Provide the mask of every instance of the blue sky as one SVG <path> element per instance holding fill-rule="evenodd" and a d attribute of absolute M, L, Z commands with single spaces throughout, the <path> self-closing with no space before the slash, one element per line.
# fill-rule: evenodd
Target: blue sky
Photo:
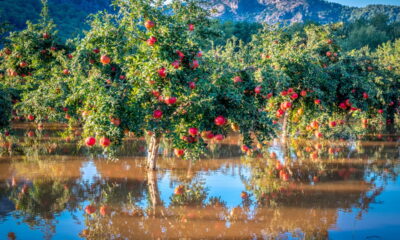
<path fill-rule="evenodd" d="M 400 0 L 327 0 L 331 2 L 336 2 L 344 5 L 362 7 L 371 4 L 383 4 L 392 5 L 396 5 L 400 6 Z"/>

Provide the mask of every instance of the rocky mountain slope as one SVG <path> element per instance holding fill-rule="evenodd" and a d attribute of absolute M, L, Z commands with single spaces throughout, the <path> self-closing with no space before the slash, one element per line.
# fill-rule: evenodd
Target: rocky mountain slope
<path fill-rule="evenodd" d="M 392 21 L 396 20 L 400 20 L 400 6 L 375 5 L 371 5 L 364 8 L 347 7 L 340 4 L 328 2 L 323 0 L 211 0 L 211 5 L 216 11 L 215 16 L 225 20 L 254 21 L 272 24 L 279 22 L 292 23 L 296 22 L 313 21 L 321 23 L 326 23 L 351 20 L 362 17 L 369 17 L 378 13 L 388 14 Z"/>

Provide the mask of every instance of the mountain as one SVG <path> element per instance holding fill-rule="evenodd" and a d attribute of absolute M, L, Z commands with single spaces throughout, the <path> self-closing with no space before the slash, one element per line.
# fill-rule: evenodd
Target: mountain
<path fill-rule="evenodd" d="M 363 17 L 367 18 L 379 13 L 387 14 L 391 21 L 400 21 L 400 6 L 376 5 L 370 5 L 364 8 L 348 7 L 337 3 L 333 3 L 322 0 L 211 0 L 211 6 L 217 11 L 213 16 L 226 20 L 260 22 L 271 24 L 280 23 L 291 23 L 308 21 L 312 21 L 320 23 L 329 23 L 333 22 L 354 20 Z"/>

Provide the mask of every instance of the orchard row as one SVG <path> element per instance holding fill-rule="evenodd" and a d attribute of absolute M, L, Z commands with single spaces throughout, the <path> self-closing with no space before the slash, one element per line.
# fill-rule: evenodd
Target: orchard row
<path fill-rule="evenodd" d="M 318 138 L 347 138 L 371 131 L 395 130 L 398 119 L 400 77 L 400 41 L 386 43 L 373 52 L 366 48 L 344 53 L 338 43 L 340 24 L 319 26 L 309 25 L 295 32 L 282 28 L 266 26 L 246 45 L 232 38 L 222 47 L 212 47 L 213 37 L 219 34 L 219 30 L 211 28 L 209 11 L 201 8 L 196 1 L 176 1 L 154 4 L 147 0 L 114 1 L 119 11 L 115 14 L 101 12 L 92 17 L 90 28 L 82 38 L 62 43 L 58 40 L 55 27 L 44 11 L 42 20 L 37 24 L 28 23 L 26 30 L 12 33 L 0 54 L 1 94 L 0 98 L 1 126 L 6 130 L 10 119 L 16 121 L 25 119 L 40 124 L 46 121 L 67 122 L 72 126 L 82 127 L 86 145 L 93 146 L 97 140 L 106 150 L 119 145 L 125 134 L 132 133 L 136 136 L 150 135 L 148 164 L 153 169 L 161 137 L 170 141 L 177 156 L 198 157 L 205 149 L 210 141 L 222 141 L 230 131 L 240 132 L 243 137 L 242 151 L 249 152 L 277 134 L 293 137 Z"/>

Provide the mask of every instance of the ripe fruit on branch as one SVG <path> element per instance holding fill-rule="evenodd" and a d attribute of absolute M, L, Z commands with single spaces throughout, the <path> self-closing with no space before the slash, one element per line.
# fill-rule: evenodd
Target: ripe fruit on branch
<path fill-rule="evenodd" d="M 20 62 L 19 66 L 22 68 L 24 68 L 28 66 L 28 65 L 25 61 L 21 61 L 23 62 Z"/>
<path fill-rule="evenodd" d="M 227 122 L 226 118 L 222 116 L 217 116 L 214 121 L 214 122 L 217 126 L 221 126 L 226 124 Z"/>
<path fill-rule="evenodd" d="M 283 102 L 281 105 L 281 109 L 285 111 L 286 110 L 291 108 L 292 106 L 292 102 L 291 102 L 285 101 L 287 102 Z"/>
<path fill-rule="evenodd" d="M 178 49 L 176 52 L 181 60 L 183 59 L 185 55 L 180 51 Z"/>
<path fill-rule="evenodd" d="M 326 56 L 328 57 L 332 56 L 332 52 L 328 51 L 327 53 L 326 51 Z"/>
<path fill-rule="evenodd" d="M 323 134 L 322 133 L 317 131 L 316 133 L 315 131 L 315 136 L 318 138 L 322 138 L 323 136 Z"/>
<path fill-rule="evenodd" d="M 235 76 L 233 79 L 234 83 L 236 83 L 243 82 L 243 81 L 240 76 Z"/>
<path fill-rule="evenodd" d="M 262 87 L 260 86 L 256 86 L 254 90 L 254 91 L 256 94 L 260 94 L 262 89 Z"/>
<path fill-rule="evenodd" d="M 336 121 L 331 121 L 329 124 L 330 127 L 332 128 L 336 127 L 337 124 Z"/>
<path fill-rule="evenodd" d="M 106 137 L 102 137 L 100 140 L 100 145 L 103 147 L 108 147 L 111 143 L 110 139 Z"/>
<path fill-rule="evenodd" d="M 347 107 L 346 103 L 343 103 L 343 102 L 339 104 L 339 108 L 343 109 L 343 110 L 347 109 L 348 105 Z"/>
<path fill-rule="evenodd" d="M 284 115 L 285 111 L 281 109 L 278 109 L 276 113 L 276 117 L 280 118 L 281 117 Z"/>
<path fill-rule="evenodd" d="M 104 65 L 105 65 L 109 64 L 111 60 L 110 57 L 109 57 L 106 55 L 102 55 L 100 59 L 100 62 Z"/>
<path fill-rule="evenodd" d="M 369 96 L 365 91 L 363 94 L 363 98 L 366 99 L 370 98 L 369 97 Z"/>
<path fill-rule="evenodd" d="M 318 105 L 321 103 L 321 100 L 319 99 L 315 99 L 314 102 L 317 106 Z"/>
<path fill-rule="evenodd" d="M 63 72 L 63 74 L 68 75 L 70 74 L 70 71 L 68 69 L 64 69 Z"/>
<path fill-rule="evenodd" d="M 189 134 L 193 136 L 197 136 L 198 134 L 198 129 L 196 128 L 189 128 L 188 131 Z"/>
<path fill-rule="evenodd" d="M 247 152 L 251 149 L 246 145 L 243 145 L 242 144 L 241 149 L 243 152 Z"/>
<path fill-rule="evenodd" d="M 154 27 L 155 25 L 156 24 L 152 21 L 148 20 L 145 22 L 145 25 L 146 29 L 150 29 Z"/>
<path fill-rule="evenodd" d="M 300 95 L 304 97 L 307 96 L 307 91 L 306 90 L 302 90 L 300 93 Z"/>
<path fill-rule="evenodd" d="M 34 121 L 35 120 L 35 116 L 34 116 L 30 114 L 27 116 L 27 119 L 30 121 Z"/>
<path fill-rule="evenodd" d="M 379 109 L 378 112 L 379 114 L 383 114 L 384 110 L 383 112 L 383 109 Z"/>
<path fill-rule="evenodd" d="M 51 36 L 47 33 L 43 33 L 43 35 L 42 35 L 44 39 L 49 39 L 50 37 Z"/>
<path fill-rule="evenodd" d="M 147 40 L 147 44 L 150 46 L 152 46 L 157 42 L 157 38 L 153 36 L 152 36 Z"/>
<path fill-rule="evenodd" d="M 96 54 L 100 53 L 100 50 L 98 48 L 96 48 L 91 51 L 94 51 L 92 52 Z"/>
<path fill-rule="evenodd" d="M 224 136 L 222 134 L 218 134 L 214 136 L 214 138 L 216 141 L 220 141 L 224 140 Z"/>
<path fill-rule="evenodd" d="M 189 32 L 190 31 L 194 31 L 195 28 L 194 24 L 189 24 L 188 27 Z"/>
<path fill-rule="evenodd" d="M 90 147 L 95 145 L 96 141 L 97 140 L 93 137 L 87 137 L 85 140 L 85 144 Z"/>
<path fill-rule="evenodd" d="M 193 60 L 192 64 L 191 65 L 192 69 L 195 69 L 199 67 L 199 63 L 198 60 Z"/>
<path fill-rule="evenodd" d="M 154 110 L 153 115 L 154 118 L 159 119 L 162 117 L 163 113 L 162 111 L 157 109 L 158 110 Z"/>
<path fill-rule="evenodd" d="M 154 91 L 153 89 L 152 94 L 154 97 L 159 97 L 160 96 L 160 92 L 155 90 Z"/>
<path fill-rule="evenodd" d="M 176 97 L 166 97 L 164 100 L 164 102 L 168 105 L 172 105 L 176 103 L 177 99 Z"/>
<path fill-rule="evenodd" d="M 188 85 L 190 89 L 195 89 L 196 87 L 196 83 L 194 82 L 189 82 Z"/>
<path fill-rule="evenodd" d="M 171 65 L 176 69 L 178 69 L 180 66 L 180 61 L 177 60 L 171 63 Z"/>
<path fill-rule="evenodd" d="M 182 157 L 184 154 L 184 150 L 182 149 L 174 149 L 174 154 L 178 157 Z"/>
<path fill-rule="evenodd" d="M 294 93 L 289 97 L 294 100 L 298 98 L 298 94 L 296 93 Z"/>
<path fill-rule="evenodd" d="M 210 131 L 204 131 L 201 133 L 201 137 L 204 139 L 212 139 L 214 138 L 214 134 Z"/>
<path fill-rule="evenodd" d="M 312 128 L 317 129 L 319 128 L 319 124 L 318 121 L 313 121 L 310 125 Z"/>
<path fill-rule="evenodd" d="M 158 70 L 158 74 L 161 78 L 165 78 L 167 75 L 166 70 L 164 67 Z"/>

